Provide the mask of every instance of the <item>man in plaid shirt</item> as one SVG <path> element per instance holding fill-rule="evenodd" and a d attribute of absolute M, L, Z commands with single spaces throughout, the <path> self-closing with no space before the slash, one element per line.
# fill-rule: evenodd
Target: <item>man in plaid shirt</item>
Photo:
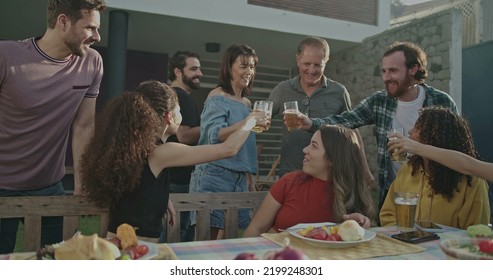
<path fill-rule="evenodd" d="M 419 112 L 423 107 L 434 106 L 440 106 L 456 112 L 458 111 L 455 103 L 448 94 L 428 86 L 424 82 L 428 75 L 426 68 L 427 60 L 425 52 L 418 46 L 409 42 L 394 42 L 383 55 L 381 73 L 385 86 L 385 90 L 378 91 L 364 99 L 350 111 L 346 111 L 339 115 L 311 119 L 305 116 L 299 116 L 303 129 L 314 131 L 326 124 L 339 124 L 351 128 L 356 128 L 366 125 L 375 124 L 376 134 L 379 172 L 378 177 L 380 192 L 380 207 L 386 196 L 389 187 L 402 163 L 391 161 L 387 148 L 387 133 L 390 128 L 402 127 L 406 137 L 419 116 Z"/>

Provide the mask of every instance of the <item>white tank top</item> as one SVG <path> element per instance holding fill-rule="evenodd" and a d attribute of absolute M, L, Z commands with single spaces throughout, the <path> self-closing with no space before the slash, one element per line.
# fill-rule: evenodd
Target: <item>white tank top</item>
<path fill-rule="evenodd" d="M 419 89 L 417 99 L 408 102 L 400 101 L 398 99 L 396 112 L 393 119 L 392 124 L 392 128 L 396 128 L 403 127 L 404 136 L 409 137 L 409 131 L 413 128 L 415 123 L 419 116 L 420 112 L 423 107 L 425 96 L 425 92 L 423 87 L 418 85 Z M 401 163 L 399 162 L 392 161 L 392 178 L 395 178 L 395 175 L 401 166 Z"/>

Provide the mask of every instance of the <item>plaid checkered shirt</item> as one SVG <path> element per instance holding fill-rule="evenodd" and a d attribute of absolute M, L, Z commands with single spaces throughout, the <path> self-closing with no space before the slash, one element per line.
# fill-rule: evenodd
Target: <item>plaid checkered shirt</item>
<path fill-rule="evenodd" d="M 379 188 L 382 195 L 386 193 L 391 183 L 388 177 L 391 164 L 390 156 L 387 150 L 387 131 L 392 127 L 392 121 L 396 111 L 397 105 L 397 98 L 389 96 L 385 90 L 381 90 L 376 92 L 362 101 L 350 111 L 346 111 L 339 115 L 335 115 L 323 118 L 316 118 L 312 119 L 313 123 L 312 130 L 317 130 L 322 126 L 328 124 L 339 124 L 351 128 L 357 128 L 366 125 L 374 124 L 377 143 L 378 161 L 379 170 L 378 175 Z M 433 88 L 423 83 L 419 85 L 424 87 L 426 95 L 424 100 L 423 107 L 436 106 L 447 108 L 457 113 L 458 110 L 454 101 L 447 93 Z"/>

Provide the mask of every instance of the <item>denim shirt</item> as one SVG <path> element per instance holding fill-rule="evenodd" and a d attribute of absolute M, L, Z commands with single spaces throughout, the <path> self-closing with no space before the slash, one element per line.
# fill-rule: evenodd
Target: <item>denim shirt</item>
<path fill-rule="evenodd" d="M 357 128 L 366 125 L 374 124 L 376 133 L 379 173 L 378 172 L 379 186 L 382 194 L 388 190 L 393 178 L 389 178 L 389 169 L 391 165 L 390 155 L 387 150 L 387 132 L 391 127 L 393 118 L 395 114 L 397 106 L 397 98 L 388 95 L 386 90 L 376 92 L 362 101 L 350 111 L 345 112 L 339 115 L 312 119 L 313 123 L 312 130 L 316 130 L 326 124 L 339 124 L 351 128 Z M 447 93 L 436 89 L 423 83 L 419 85 L 424 87 L 426 94 L 423 107 L 440 106 L 452 111 L 458 114 L 458 110 L 454 101 Z"/>
<path fill-rule="evenodd" d="M 251 111 L 245 104 L 222 96 L 212 96 L 207 98 L 201 115 L 200 138 L 198 144 L 200 145 L 220 143 L 219 134 L 220 129 L 231 126 L 245 119 Z M 246 172 L 254 174 L 257 172 L 256 143 L 255 134 L 251 133 L 239 151 L 236 156 L 224 159 L 218 160 L 208 163 L 238 172 Z"/>

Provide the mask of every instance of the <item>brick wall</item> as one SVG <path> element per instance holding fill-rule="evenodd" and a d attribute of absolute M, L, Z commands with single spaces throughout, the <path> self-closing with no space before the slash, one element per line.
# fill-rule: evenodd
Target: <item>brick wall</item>
<path fill-rule="evenodd" d="M 429 78 L 425 82 L 430 85 L 446 92 L 459 92 L 459 97 L 461 89 L 454 86 L 461 83 L 461 77 L 454 74 L 461 71 L 461 32 L 455 28 L 460 22 L 460 16 L 451 9 L 384 32 L 364 40 L 361 45 L 332 55 L 326 68 L 327 73 L 329 77 L 345 85 L 351 95 L 353 106 L 357 105 L 361 100 L 384 87 L 380 74 L 380 65 L 383 53 L 388 45 L 397 40 L 415 42 L 425 50 L 428 56 L 428 62 Z M 367 155 L 372 170 L 376 177 L 378 171 L 377 160 L 376 142 L 373 132 L 373 125 L 359 128 L 364 141 Z M 452 95 L 456 102 L 461 103 Z"/>

